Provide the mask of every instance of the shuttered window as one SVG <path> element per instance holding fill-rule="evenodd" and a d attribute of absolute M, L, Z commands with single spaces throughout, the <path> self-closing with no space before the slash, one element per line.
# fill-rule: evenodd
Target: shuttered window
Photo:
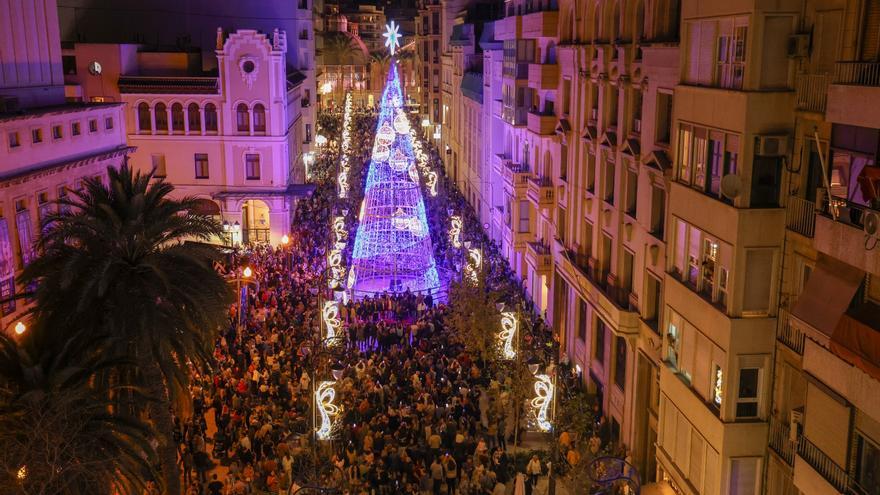
<path fill-rule="evenodd" d="M 729 489 L 727 493 L 731 495 L 753 495 L 757 493 L 760 457 L 746 457 L 744 458 L 735 458 L 731 459 L 730 472 L 730 480 Z"/>
<path fill-rule="evenodd" d="M 863 25 L 861 49 L 861 59 L 864 61 L 876 61 L 880 55 L 880 0 L 866 0 Z"/>

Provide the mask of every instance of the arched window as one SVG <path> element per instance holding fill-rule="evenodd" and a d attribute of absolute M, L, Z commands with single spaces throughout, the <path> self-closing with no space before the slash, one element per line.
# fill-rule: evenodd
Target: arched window
<path fill-rule="evenodd" d="M 185 129 L 184 124 L 184 114 L 182 105 L 179 103 L 174 103 L 171 108 L 172 114 L 172 128 L 173 132 L 178 132 L 182 133 Z"/>
<path fill-rule="evenodd" d="M 218 119 L 216 107 L 213 103 L 209 103 L 205 105 L 205 130 L 209 132 L 217 132 L 218 128 Z"/>
<path fill-rule="evenodd" d="M 151 131 L 151 115 L 149 105 L 145 102 L 143 102 L 138 105 L 137 115 L 138 117 L 138 127 L 140 131 L 144 131 L 148 132 Z"/>
<path fill-rule="evenodd" d="M 237 128 L 238 132 L 250 132 L 250 118 L 248 108 L 246 104 L 240 103 L 237 107 Z"/>
<path fill-rule="evenodd" d="M 155 105 L 155 113 L 156 131 L 163 131 L 167 132 L 168 128 L 168 121 L 167 108 L 165 104 L 160 102 Z"/>
<path fill-rule="evenodd" d="M 253 110 L 254 114 L 254 132 L 266 132 L 266 120 L 265 109 L 263 105 L 258 103 L 254 106 Z"/>
<path fill-rule="evenodd" d="M 201 132 L 201 120 L 198 103 L 192 103 L 188 106 L 187 113 L 189 129 L 191 133 L 197 133 Z"/>

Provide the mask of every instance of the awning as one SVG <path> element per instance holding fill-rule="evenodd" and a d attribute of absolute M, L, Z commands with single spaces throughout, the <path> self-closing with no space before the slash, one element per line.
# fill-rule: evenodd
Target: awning
<path fill-rule="evenodd" d="M 845 313 L 838 323 L 831 338 L 831 349 L 835 354 L 871 376 L 876 380 L 880 381 L 880 334 L 875 327 Z M 878 315 L 865 315 L 869 318 L 873 316 L 876 321 Z M 877 325 L 875 320 L 872 324 Z"/>
<path fill-rule="evenodd" d="M 791 313 L 796 318 L 808 324 L 828 337 L 832 336 L 841 318 L 851 302 L 864 277 L 864 273 L 849 265 L 824 255 L 820 254 L 818 262 Z"/>
<path fill-rule="evenodd" d="M 219 205 L 215 202 L 211 200 L 202 198 L 198 198 L 193 201 L 193 207 L 190 211 L 196 215 L 215 216 L 219 216 L 221 213 Z"/>

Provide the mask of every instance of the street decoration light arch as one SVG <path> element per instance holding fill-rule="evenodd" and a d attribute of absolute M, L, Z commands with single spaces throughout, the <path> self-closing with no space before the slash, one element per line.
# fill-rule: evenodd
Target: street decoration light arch
<path fill-rule="evenodd" d="M 504 360 L 512 360 L 516 358 L 516 351 L 514 343 L 518 329 L 519 322 L 515 313 L 510 311 L 506 311 L 501 314 L 501 330 L 498 335 L 498 337 L 501 347 L 501 354 Z"/>

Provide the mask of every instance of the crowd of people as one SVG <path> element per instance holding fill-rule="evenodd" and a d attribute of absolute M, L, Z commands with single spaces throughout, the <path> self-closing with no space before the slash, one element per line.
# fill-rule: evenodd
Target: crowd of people
<path fill-rule="evenodd" d="M 319 472 L 343 493 L 370 494 L 497 495 L 515 493 L 529 495 L 547 465 L 537 457 L 515 460 L 508 444 L 517 426 L 510 415 L 511 399 L 503 390 L 504 376 L 471 356 L 455 333 L 444 322 L 448 307 L 428 296 L 407 293 L 383 295 L 342 304 L 340 315 L 347 345 L 331 357 L 345 369 L 336 384 L 336 404 L 341 408 L 333 441 L 315 445 L 312 398 L 316 381 L 328 379 L 326 367 L 316 364 L 315 342 L 320 342 L 320 303 L 327 238 L 316 233 L 327 232 L 336 193 L 332 180 L 320 185 L 310 198 L 299 203 L 288 246 L 256 246 L 232 255 L 222 269 L 243 288 L 213 351 L 213 370 L 198 377 L 192 386 L 193 416 L 178 422 L 174 433 L 189 494 L 225 495 L 290 493 L 310 482 L 309 471 Z M 428 205 L 438 260 L 447 260 L 450 247 L 443 232 L 443 213 L 448 207 L 472 216 L 463 198 L 453 191 Z M 494 289 L 519 294 L 523 291 L 495 246 L 486 242 L 486 280 Z M 525 345 L 550 355 L 558 350 L 551 333 L 538 317 L 526 322 Z M 353 156 L 366 160 L 374 119 L 368 113 L 357 117 Z M 332 169 L 337 156 L 330 150 L 319 157 L 314 170 Z M 466 218 L 467 236 L 483 235 L 474 218 Z M 241 275 L 243 266 L 249 266 L 254 274 L 246 279 Z M 314 450 L 330 462 L 316 463 Z M 527 314 L 533 309 L 522 296 Z M 455 191 L 449 183 L 443 183 L 444 190 Z M 439 160 L 435 150 L 429 149 L 433 160 Z"/>

